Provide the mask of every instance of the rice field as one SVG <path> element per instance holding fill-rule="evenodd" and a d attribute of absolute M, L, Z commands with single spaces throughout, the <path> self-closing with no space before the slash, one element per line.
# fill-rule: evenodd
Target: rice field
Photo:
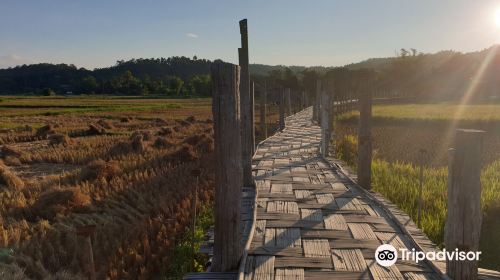
<path fill-rule="evenodd" d="M 174 260 L 179 257 L 175 252 L 192 220 L 193 209 L 204 210 L 211 204 L 214 194 L 213 143 L 210 99 L 180 100 L 123 98 L 3 98 L 0 104 L 0 172 L 0 274 L 2 279 L 86 279 L 88 264 L 84 239 L 76 234 L 82 227 L 96 227 L 91 237 L 93 248 L 97 279 L 148 279 L 154 276 L 172 274 Z M 191 173 L 195 171 L 200 174 L 198 181 Z M 199 203 L 194 206 L 195 196 Z"/>
<path fill-rule="evenodd" d="M 447 149 L 452 146 L 453 139 L 447 135 L 453 124 L 453 117 L 459 108 L 455 105 L 406 104 L 402 105 L 376 105 L 373 109 L 374 118 L 372 130 L 374 155 L 372 167 L 372 183 L 374 190 L 381 193 L 396 204 L 416 221 L 419 189 L 419 173 L 418 164 L 422 159 L 425 163 L 424 171 L 422 228 L 432 241 L 442 246 L 447 207 Z M 500 248 L 500 178 L 500 105 L 473 105 L 467 107 L 461 116 L 460 125 L 467 124 L 487 131 L 484 141 L 483 166 L 481 177 L 482 187 L 482 207 L 484 214 L 480 248 L 483 252 L 480 267 L 500 270 L 500 252 L 491 248 Z M 356 113 L 352 112 L 342 116 L 336 121 L 335 128 L 336 133 L 335 144 L 336 154 L 355 169 L 357 154 L 356 150 L 357 144 Z M 418 151 L 425 150 L 424 156 Z"/>
<path fill-rule="evenodd" d="M 437 104 L 409 104 L 387 105 L 378 105 L 373 107 L 373 117 L 376 118 L 394 120 L 406 120 L 437 121 L 448 121 L 452 120 L 473 121 L 489 122 L 492 121 L 500 121 L 500 104 L 487 104 L 461 105 L 445 103 Z M 356 111 L 344 114 L 343 119 L 355 118 L 360 114 Z"/>

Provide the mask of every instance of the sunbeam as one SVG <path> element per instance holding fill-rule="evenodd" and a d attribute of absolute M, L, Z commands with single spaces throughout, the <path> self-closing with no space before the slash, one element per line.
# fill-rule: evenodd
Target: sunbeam
<path fill-rule="evenodd" d="M 469 103 L 471 99 L 476 93 L 479 84 L 483 75 L 490 64 L 495 55 L 497 51 L 498 46 L 493 46 L 487 53 L 485 57 L 479 66 L 477 70 L 471 78 L 468 86 L 458 105 L 453 117 L 452 121 L 448 129 L 445 137 L 445 141 L 442 142 L 444 146 L 439 150 L 443 150 L 447 148 L 446 146 L 453 140 L 454 133 L 460 123 L 460 120 L 464 112 L 466 107 Z"/>

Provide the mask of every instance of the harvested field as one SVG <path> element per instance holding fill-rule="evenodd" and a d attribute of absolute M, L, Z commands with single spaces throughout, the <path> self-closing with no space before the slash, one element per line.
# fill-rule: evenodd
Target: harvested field
<path fill-rule="evenodd" d="M 0 214 L 0 245 L 8 260 L 8 270 L 35 279 L 44 279 L 64 274 L 67 279 L 84 279 L 86 275 L 85 241 L 75 233 L 82 226 L 96 226 L 92 238 L 97 279 L 148 279 L 155 275 L 166 275 L 170 265 L 175 241 L 183 235 L 192 218 L 194 197 L 198 197 L 197 208 L 207 207 L 213 199 L 213 167 L 212 160 L 213 142 L 210 101 L 206 99 L 195 100 L 97 99 L 70 98 L 62 100 L 58 98 L 8 98 L 0 105 L 1 127 L 10 128 L 0 134 Z M 193 170 L 199 170 L 198 192 L 194 193 L 196 181 L 191 175 Z"/>

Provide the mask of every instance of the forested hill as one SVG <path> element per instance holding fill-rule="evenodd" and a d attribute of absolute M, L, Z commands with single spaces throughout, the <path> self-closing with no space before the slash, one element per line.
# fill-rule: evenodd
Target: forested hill
<path fill-rule="evenodd" d="M 88 93 L 123 94 L 139 95 L 152 94 L 183 95 L 187 94 L 196 95 L 209 95 L 209 85 L 206 85 L 212 61 L 204 59 L 181 57 L 172 57 L 168 58 L 134 59 L 127 61 L 119 60 L 114 66 L 92 70 L 77 67 L 73 65 L 61 64 L 50 64 L 46 63 L 27 65 L 6 69 L 0 69 L 0 94 L 45 94 L 50 91 L 54 93 L 63 94 L 71 93 L 75 94 Z M 271 72 L 279 72 L 289 68 L 297 75 L 307 68 L 303 66 L 274 66 L 258 64 L 251 64 L 250 69 L 251 75 L 266 76 Z M 318 67 L 323 69 L 319 72 L 325 72 L 326 67 Z"/>
<path fill-rule="evenodd" d="M 461 98 L 473 87 L 476 97 L 500 98 L 500 48 L 496 45 L 478 52 L 464 53 L 452 51 L 444 51 L 433 54 L 423 54 L 414 49 L 401 49 L 395 57 L 381 58 L 374 58 L 341 67 L 315 67 L 251 64 L 250 71 L 256 82 L 266 78 L 284 86 L 299 90 L 314 91 L 315 82 L 311 81 L 319 77 L 334 78 L 340 74 L 345 80 L 345 71 L 354 73 L 350 77 L 355 77 L 356 70 L 369 68 L 375 70 L 377 75 L 376 88 L 396 92 L 400 95 L 440 99 Z M 145 95 L 151 94 L 173 96 L 210 96 L 210 80 L 209 71 L 212 61 L 195 57 L 171 57 L 168 58 L 134 59 L 127 61 L 118 61 L 114 66 L 91 70 L 64 64 L 42 64 L 26 65 L 0 70 L 0 94 L 96 94 Z"/>
<path fill-rule="evenodd" d="M 51 93 L 66 94 L 71 93 L 75 94 L 86 93 L 122 94 L 139 95 L 156 94 L 179 95 L 188 93 L 194 95 L 209 95 L 209 72 L 211 61 L 204 59 L 181 57 L 172 57 L 168 58 L 134 59 L 127 61 L 117 61 L 116 65 L 110 67 L 97 69 L 91 71 L 83 68 L 78 68 L 73 65 L 61 64 L 54 65 L 45 63 L 41 64 L 25 65 L 7 69 L 0 69 L 0 94 L 17 94 L 40 93 L 44 94 Z"/>

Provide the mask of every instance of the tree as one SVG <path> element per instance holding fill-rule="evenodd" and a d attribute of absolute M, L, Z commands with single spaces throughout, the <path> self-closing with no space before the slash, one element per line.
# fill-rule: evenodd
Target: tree
<path fill-rule="evenodd" d="M 282 87 L 294 89 L 298 89 L 299 85 L 297 75 L 288 67 L 283 70 L 279 69 L 273 70 L 269 72 L 269 77 L 271 81 L 274 81 L 282 86 Z"/>
<path fill-rule="evenodd" d="M 409 50 L 408 52 L 405 48 L 401 48 L 399 56 L 403 58 L 404 58 L 409 55 Z"/>
<path fill-rule="evenodd" d="M 93 93 L 97 90 L 99 86 L 97 80 L 92 76 L 90 75 L 82 79 L 80 87 L 80 91 L 83 93 Z"/>
<path fill-rule="evenodd" d="M 318 80 L 320 76 L 315 70 L 305 69 L 302 73 L 302 83 L 305 90 L 312 100 L 313 99 L 314 99 L 316 91 L 317 80 Z"/>
<path fill-rule="evenodd" d="M 167 78 L 167 82 L 169 90 L 169 91 L 178 96 L 179 96 L 183 87 L 184 83 L 184 81 L 180 78 L 176 76 L 171 76 Z"/>
<path fill-rule="evenodd" d="M 124 72 L 120 78 L 121 82 L 121 91 L 126 94 L 133 95 L 143 95 L 144 89 L 143 89 L 141 81 L 135 77 L 133 75 L 131 71 L 127 70 L 128 71 Z"/>
<path fill-rule="evenodd" d="M 211 94 L 211 79 L 210 75 L 195 75 L 190 81 L 191 87 L 192 85 L 193 90 L 192 94 L 200 96 L 210 96 Z"/>

